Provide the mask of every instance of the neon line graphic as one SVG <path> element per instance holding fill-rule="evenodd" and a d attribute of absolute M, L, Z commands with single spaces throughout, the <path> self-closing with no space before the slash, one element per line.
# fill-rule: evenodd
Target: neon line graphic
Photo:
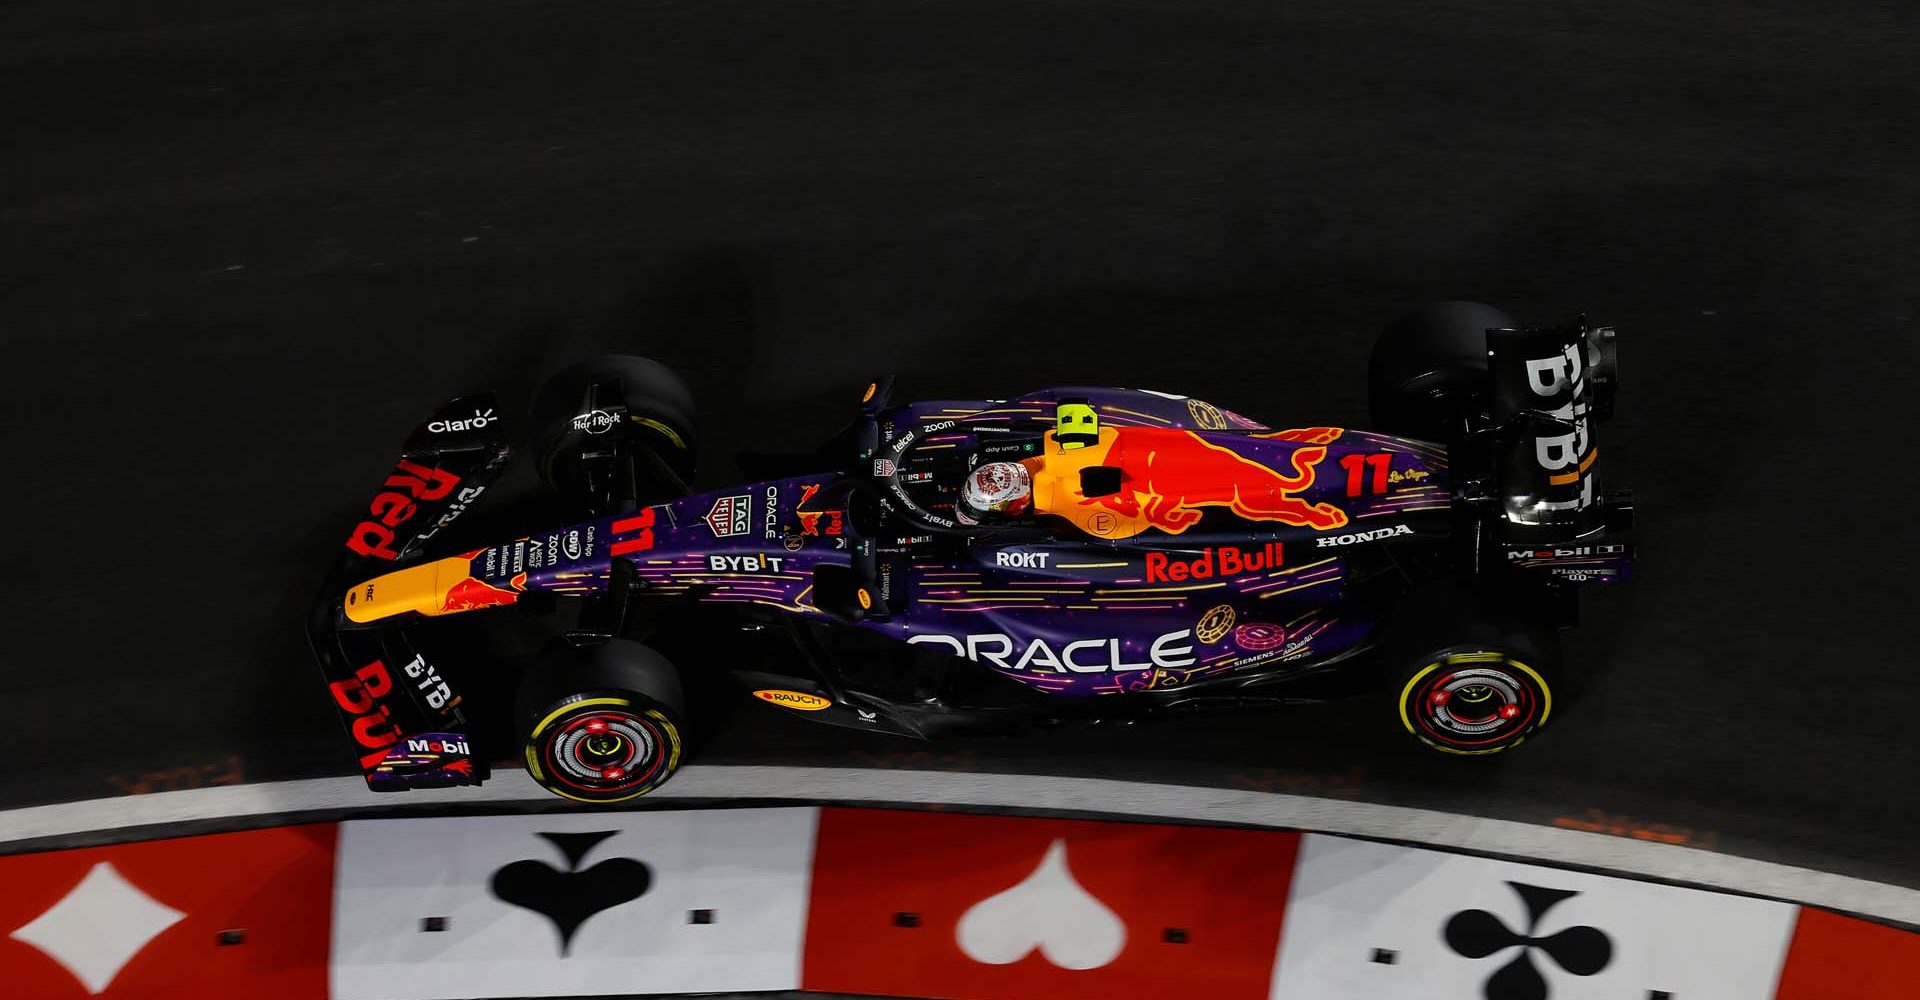
<path fill-rule="evenodd" d="M 1337 577 L 1329 578 L 1296 585 L 1292 587 L 1262 593 L 1258 595 L 1260 599 L 1267 599 L 1297 590 L 1337 581 Z"/>
<path fill-rule="evenodd" d="M 947 598 L 933 599 L 922 599 L 921 603 L 932 604 L 973 604 L 982 603 L 984 599 L 976 598 Z M 1039 597 L 1002 597 L 986 599 L 999 602 L 1034 601 L 1042 601 L 1046 599 Z"/>
<path fill-rule="evenodd" d="M 1218 581 L 1213 583 L 1192 585 L 1177 587 L 1158 587 L 1148 588 L 1140 592 L 1151 593 L 1168 593 L 1221 588 L 1227 585 L 1226 581 Z M 1113 594 L 1130 592 L 1114 589 L 1097 589 L 1095 594 Z"/>
<path fill-rule="evenodd" d="M 1161 417 L 1117 407 L 1107 406 L 1101 406 L 1100 411 L 1108 413 L 1118 413 L 1170 426 L 1174 421 Z"/>
<path fill-rule="evenodd" d="M 1270 579 L 1295 574 L 1319 566 L 1334 562 L 1337 557 L 1328 558 L 1267 574 Z"/>

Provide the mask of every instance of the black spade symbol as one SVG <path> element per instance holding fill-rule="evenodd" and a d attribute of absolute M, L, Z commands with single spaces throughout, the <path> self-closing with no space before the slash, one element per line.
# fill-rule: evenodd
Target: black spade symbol
<path fill-rule="evenodd" d="M 540 913 L 552 922 L 560 936 L 560 956 L 568 955 L 572 937 L 581 925 L 593 915 L 638 898 L 648 890 L 652 880 L 649 866 L 637 860 L 623 857 L 604 860 L 584 870 L 578 870 L 579 863 L 594 846 L 620 831 L 606 831 L 587 833 L 538 833 L 561 850 L 569 865 L 565 872 L 541 860 L 525 859 L 512 862 L 495 871 L 489 885 L 494 896 L 505 903 Z"/>
<path fill-rule="evenodd" d="M 1570 927 L 1543 938 L 1533 936 L 1541 920 L 1554 906 L 1579 892 L 1508 882 L 1528 910 L 1528 923 L 1524 933 L 1511 930 L 1496 915 L 1477 909 L 1456 912 L 1443 926 L 1443 939 L 1451 950 L 1468 959 L 1480 959 L 1517 946 L 1521 951 L 1488 978 L 1482 991 L 1487 1000 L 1545 1000 L 1550 994 L 1549 985 L 1531 957 L 1536 950 L 1547 955 L 1558 967 L 1573 975 L 1590 977 L 1609 965 L 1613 951 L 1611 939 L 1599 929 L 1583 925 Z"/>

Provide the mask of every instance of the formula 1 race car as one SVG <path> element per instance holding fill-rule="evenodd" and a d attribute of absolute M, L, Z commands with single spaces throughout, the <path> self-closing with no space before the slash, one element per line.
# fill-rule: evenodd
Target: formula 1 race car
<path fill-rule="evenodd" d="M 1625 581 L 1631 565 L 1629 496 L 1599 489 L 1594 425 L 1611 414 L 1616 366 L 1613 331 L 1584 323 L 1525 329 L 1485 305 L 1442 302 L 1395 322 L 1376 343 L 1369 372 L 1374 432 L 1311 425 L 1275 430 L 1199 398 L 1140 390 L 1064 386 L 1004 399 L 895 403 L 888 379 L 866 385 L 853 422 L 812 456 L 755 456 L 763 481 L 691 496 L 696 426 L 690 392 L 666 367 L 635 356 L 605 356 L 560 372 L 534 396 L 530 433 L 539 476 L 582 516 L 571 524 L 430 559 L 424 550 L 492 484 L 509 457 L 492 395 L 456 398 L 419 426 L 354 529 L 309 618 L 309 639 L 374 790 L 480 783 L 492 759 L 519 756 L 537 783 L 575 801 L 620 802 L 660 786 L 682 762 L 688 729 L 683 671 L 727 671 L 758 699 L 830 724 L 910 737 L 1016 730 L 1074 719 L 1138 718 L 1177 710 L 1286 703 L 1290 684 L 1338 670 L 1379 676 L 1392 697 L 1387 717 L 1436 751 L 1485 755 L 1517 746 L 1547 722 L 1554 708 L 1559 628 L 1574 624 L 1577 585 Z M 510 733 L 476 724 L 480 672 L 429 653 L 414 634 L 455 614 L 506 606 L 571 616 L 544 652 L 514 675 Z M 660 640 L 677 629 L 704 662 L 669 663 Z"/>

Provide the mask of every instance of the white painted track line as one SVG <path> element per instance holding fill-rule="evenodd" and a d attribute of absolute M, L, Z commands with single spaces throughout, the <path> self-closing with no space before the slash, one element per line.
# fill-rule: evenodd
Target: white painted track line
<path fill-rule="evenodd" d="M 691 765 L 644 801 L 771 798 L 839 803 L 939 804 L 1023 808 L 1291 828 L 1385 839 L 1569 865 L 1750 893 L 1920 925 L 1920 890 L 1698 849 L 1545 826 L 1404 807 L 1242 790 L 1048 776 L 835 768 Z M 561 804 L 519 771 L 502 771 L 482 787 L 375 795 L 356 777 L 251 784 L 80 801 L 0 812 L 0 843 L 140 826 L 342 809 L 504 803 Z"/>

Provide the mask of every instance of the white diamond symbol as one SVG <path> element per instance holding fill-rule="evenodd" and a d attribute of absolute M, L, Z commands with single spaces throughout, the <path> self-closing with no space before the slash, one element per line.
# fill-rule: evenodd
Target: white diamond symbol
<path fill-rule="evenodd" d="M 126 964 L 158 935 L 185 917 L 184 913 L 163 905 L 124 878 L 109 862 L 100 862 L 59 902 L 31 922 L 13 931 L 9 936 L 38 948 L 72 973 L 93 994 L 102 993 Z"/>

